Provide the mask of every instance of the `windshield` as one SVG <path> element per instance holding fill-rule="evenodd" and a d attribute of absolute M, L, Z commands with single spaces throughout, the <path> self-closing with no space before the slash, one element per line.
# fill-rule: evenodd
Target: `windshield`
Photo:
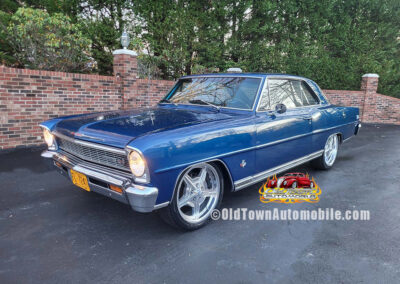
<path fill-rule="evenodd" d="M 193 78 L 187 78 L 179 80 L 176 86 L 164 101 L 181 104 L 196 104 L 207 105 L 211 104 L 218 107 L 225 107 L 251 110 L 253 106 L 261 80 L 260 78 L 238 77 L 197 77 Z"/>

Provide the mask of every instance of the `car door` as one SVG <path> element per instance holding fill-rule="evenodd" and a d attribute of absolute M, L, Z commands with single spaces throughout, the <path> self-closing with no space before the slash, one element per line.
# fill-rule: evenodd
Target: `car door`
<path fill-rule="evenodd" d="M 312 133 L 312 121 L 313 109 L 304 106 L 304 101 L 301 95 L 301 80 L 275 77 L 277 78 L 268 78 L 266 86 L 261 95 L 259 106 L 256 115 L 256 171 L 260 173 L 281 165 L 303 157 L 311 153 Z M 287 111 L 281 114 L 274 112 L 275 106 L 280 103 L 285 104 Z"/>

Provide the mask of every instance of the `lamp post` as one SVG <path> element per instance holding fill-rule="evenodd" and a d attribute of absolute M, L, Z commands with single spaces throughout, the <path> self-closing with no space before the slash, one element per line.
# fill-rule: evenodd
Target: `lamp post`
<path fill-rule="evenodd" d="M 126 50 L 129 45 L 130 41 L 129 35 L 127 34 L 125 30 L 124 30 L 121 37 L 121 44 L 124 50 Z"/>

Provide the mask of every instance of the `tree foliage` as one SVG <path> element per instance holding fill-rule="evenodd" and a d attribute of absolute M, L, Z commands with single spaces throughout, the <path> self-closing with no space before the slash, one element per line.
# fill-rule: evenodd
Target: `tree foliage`
<path fill-rule="evenodd" d="M 89 68 L 90 40 L 82 35 L 79 24 L 72 24 L 68 16 L 58 13 L 50 15 L 44 10 L 27 8 L 19 8 L 11 18 L 7 26 L 8 36 L 7 38 L 13 47 L 13 55 L 17 62 L 30 68 L 39 69 L 63 71 L 81 71 Z"/>
<path fill-rule="evenodd" d="M 239 67 L 250 72 L 272 72 L 298 74 L 315 79 L 323 88 L 338 89 L 356 89 L 360 87 L 361 76 L 365 73 L 378 73 L 380 77 L 380 92 L 400 97 L 400 2 L 396 0 L 216 0 L 44 0 L 33 0 L 21 1 L 6 0 L 0 9 L 6 12 L 0 18 L 0 22 L 5 22 L 21 3 L 30 7 L 45 9 L 51 14 L 62 13 L 70 17 L 73 22 L 80 23 L 79 30 L 91 40 L 91 55 L 98 64 L 98 72 L 105 74 L 112 74 L 112 51 L 120 47 L 119 38 L 124 28 L 128 31 L 133 39 L 131 47 L 140 52 L 141 69 L 150 76 L 168 79 L 195 72 L 225 71 L 229 67 Z M 7 54 L 7 43 L 0 46 L 0 58 L 7 61 L 2 54 Z M 0 44 L 3 36 L 0 32 Z"/>

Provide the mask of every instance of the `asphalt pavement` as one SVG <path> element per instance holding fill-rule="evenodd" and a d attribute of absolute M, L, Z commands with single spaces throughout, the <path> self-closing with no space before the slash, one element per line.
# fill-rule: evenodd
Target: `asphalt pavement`
<path fill-rule="evenodd" d="M 47 168 L 40 157 L 40 148 L 0 152 L 0 283 L 201 283 L 208 282 L 231 283 L 398 283 L 400 278 L 400 126 L 368 125 L 362 128 L 360 134 L 341 146 L 338 158 L 333 168 L 328 171 L 315 171 L 307 165 L 299 167 L 295 171 L 305 171 L 315 178 L 322 191 L 319 203 L 285 204 L 265 204 L 260 202 L 258 191 L 260 184 L 226 195 L 222 204 L 222 208 L 274 209 L 299 209 L 334 208 L 340 210 L 370 210 L 370 221 L 233 221 L 213 221 L 207 226 L 195 232 L 182 232 L 165 224 L 156 213 L 144 214 L 133 212 L 128 206 L 94 193 L 89 193 L 76 187 L 56 172 Z"/>

